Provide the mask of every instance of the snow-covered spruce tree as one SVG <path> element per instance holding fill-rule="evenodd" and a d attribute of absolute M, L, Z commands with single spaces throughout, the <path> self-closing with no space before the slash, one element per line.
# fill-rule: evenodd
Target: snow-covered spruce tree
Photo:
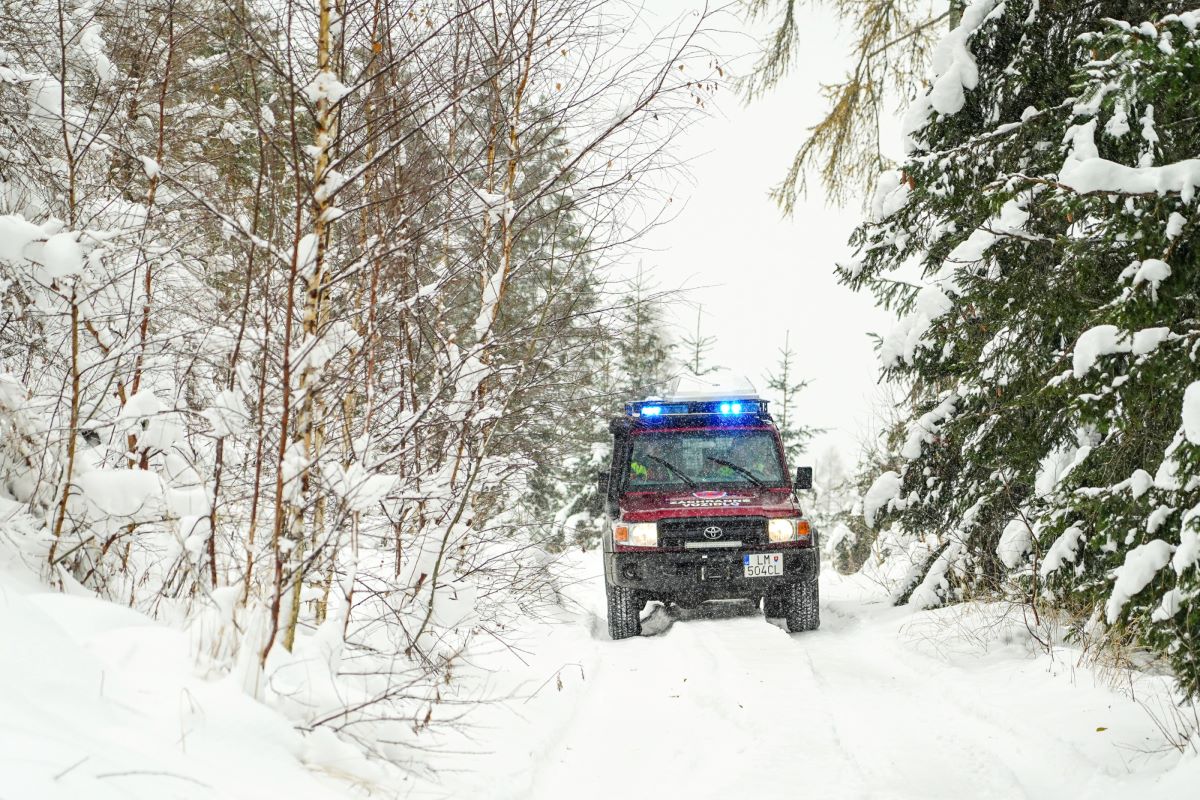
<path fill-rule="evenodd" d="M 1063 266 L 1100 277 L 1085 295 L 1092 307 L 1059 376 L 1050 382 L 1070 398 L 1066 416 L 1081 431 L 1079 447 L 1049 455 L 1048 463 L 1076 465 L 1060 482 L 1049 503 L 1053 511 L 1040 537 L 1049 545 L 1041 564 L 1029 564 L 1050 580 L 1051 598 L 1083 603 L 1169 659 L 1186 692 L 1200 697 L 1200 426 L 1200 212 L 1196 206 L 1200 182 L 1200 100 L 1200 12 L 1146 20 L 1130 17 L 1111 22 L 1084 40 L 1091 59 L 1078 73 L 1078 98 L 1064 131 L 1065 161 L 1045 200 L 1047 208 L 1071 221 Z"/>
<path fill-rule="evenodd" d="M 923 605 L 951 600 L 969 589 L 1011 592 L 1034 606 L 1084 608 L 1170 656 L 1186 691 L 1197 692 L 1196 534 L 1190 522 L 1197 462 L 1187 435 L 1186 389 L 1195 380 L 1195 192 L 1200 173 L 1189 158 L 1197 152 L 1195 14 L 1176 15 L 1178 2 L 1058 4 L 981 0 L 966 7 L 961 23 L 936 49 L 932 85 L 908 115 L 909 155 L 901 170 L 885 177 L 868 222 L 856 235 L 860 260 L 840 268 L 847 284 L 870 290 L 905 317 L 880 348 L 887 375 L 912 386 L 912 413 L 901 450 L 902 468 L 882 474 L 868 495 L 884 516 L 927 538 L 928 554 L 912 585 Z M 905 279 L 920 274 L 917 288 Z"/>

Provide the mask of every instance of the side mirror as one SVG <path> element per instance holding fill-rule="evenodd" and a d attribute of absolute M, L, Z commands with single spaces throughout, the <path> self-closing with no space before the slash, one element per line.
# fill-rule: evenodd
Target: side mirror
<path fill-rule="evenodd" d="M 803 466 L 797 468 L 794 486 L 795 490 L 811 490 L 813 483 L 813 468 L 810 466 Z"/>
<path fill-rule="evenodd" d="M 598 493 L 601 498 L 607 498 L 609 487 L 609 472 L 605 470 L 599 470 L 596 475 L 597 481 Z"/>

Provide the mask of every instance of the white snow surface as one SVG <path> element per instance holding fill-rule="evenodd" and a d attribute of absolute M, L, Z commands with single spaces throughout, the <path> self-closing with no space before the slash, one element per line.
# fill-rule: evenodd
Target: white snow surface
<path fill-rule="evenodd" d="M 1144 282 L 1149 284 L 1152 299 L 1157 301 L 1158 286 L 1172 274 L 1171 268 L 1164 260 L 1151 258 L 1143 261 L 1134 274 L 1132 280 L 1132 285 L 1137 286 Z"/>
<path fill-rule="evenodd" d="M 1083 529 L 1073 524 L 1065 530 L 1051 545 L 1042 560 L 1039 572 L 1042 577 L 1047 577 L 1067 563 L 1075 560 L 1078 548 L 1083 536 Z"/>
<path fill-rule="evenodd" d="M 880 174 L 871 204 L 870 221 L 880 222 L 903 208 L 907 204 L 911 189 L 904 181 L 902 173 L 897 170 L 886 170 Z"/>
<path fill-rule="evenodd" d="M 914 299 L 913 311 L 903 318 L 884 339 L 880 348 L 880 358 L 882 365 L 886 368 L 895 366 L 900 360 L 912 365 L 918 349 L 925 346 L 925 336 L 939 318 L 953 310 L 953 303 L 949 296 L 936 285 L 930 285 L 921 288 Z"/>
<path fill-rule="evenodd" d="M 379 771 L 326 730 L 304 735 L 276 712 L 246 695 L 232 679 L 208 680 L 197 677 L 189 634 L 155 622 L 126 607 L 97 599 L 76 583 L 68 594 L 49 592 L 12 561 L 9 552 L 0 547 L 0 744 L 0 796 L 17 800 L 252 800 L 283 796 L 293 800 L 338 800 L 364 796 L 350 788 L 351 775 L 367 782 Z"/>
<path fill-rule="evenodd" d="M 746 375 L 725 369 L 721 369 L 704 376 L 681 374 L 672 383 L 666 399 L 698 401 L 705 400 L 716 400 L 730 398 L 759 398 L 758 390 Z"/>
<path fill-rule="evenodd" d="M 956 393 L 950 393 L 932 410 L 924 414 L 908 427 L 906 440 L 901 450 L 901 456 L 909 460 L 919 459 L 925 445 L 933 442 L 939 434 L 942 426 L 945 421 L 954 411 L 959 399 Z"/>
<path fill-rule="evenodd" d="M 816 632 L 791 634 L 747 604 L 712 604 L 689 610 L 650 604 L 643 611 L 643 636 L 613 643 L 606 633 L 604 592 L 599 553 L 573 553 L 566 561 L 573 579 L 562 616 L 522 632 L 527 664 L 496 672 L 496 688 L 511 688 L 517 700 L 472 714 L 473 738 L 483 755 L 474 765 L 450 754 L 443 761 L 463 771 L 449 777 L 444 796 L 498 800 L 612 800 L 616 798 L 667 800 L 794 800 L 798 797 L 905 800 L 1059 798 L 1179 800 L 1192 796 L 1200 774 L 1200 759 L 1151 749 L 1160 738 L 1154 723 L 1136 701 L 1107 687 L 1100 673 L 1077 665 L 1078 651 L 1055 647 L 1051 655 L 1035 650 L 1019 611 L 1005 619 L 1002 606 L 962 606 L 925 611 L 890 606 L 882 589 L 865 578 L 822 573 L 822 627 Z M 1138 694 L 1162 698 L 1169 679 L 1158 676 L 1133 676 Z"/>
<path fill-rule="evenodd" d="M 558 563 L 566 581 L 561 607 L 547 607 L 547 617 L 503 632 L 505 642 L 477 655 L 455 680 L 458 693 L 507 699 L 474 707 L 457 728 L 425 733 L 427 749 L 414 754 L 433 776 L 405 773 L 365 760 L 327 728 L 302 734 L 275 711 L 247 696 L 232 678 L 206 679 L 197 675 L 187 635 L 76 588 L 57 594 L 0 562 L 0 795 L 41 800 L 217 800 L 470 797 L 491 800 L 610 800 L 615 797 L 703 800 L 791 800 L 796 797 L 912 799 L 1052 797 L 1171 799 L 1190 797 L 1200 776 L 1200 757 L 1182 757 L 1163 745 L 1155 724 L 1136 701 L 1107 687 L 1132 680 L 1142 701 L 1171 703 L 1169 678 L 1125 673 L 1111 684 L 1078 663 L 1078 652 L 1056 646 L 1050 655 L 1034 647 L 1019 613 L 1007 620 L 1002 606 L 962 606 L 923 612 L 888 605 L 885 591 L 868 578 L 822 574 L 822 628 L 812 633 L 790 634 L 749 604 L 723 603 L 687 610 L 651 604 L 643 612 L 643 636 L 615 643 L 608 638 L 600 554 L 573 552 Z"/>

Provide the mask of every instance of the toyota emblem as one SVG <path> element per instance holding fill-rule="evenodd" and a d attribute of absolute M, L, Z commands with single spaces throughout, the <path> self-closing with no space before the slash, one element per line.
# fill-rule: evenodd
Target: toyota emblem
<path fill-rule="evenodd" d="M 704 529 L 703 533 L 706 538 L 711 540 L 715 540 L 721 537 L 723 532 L 721 527 L 715 526 L 710 526 Z"/>

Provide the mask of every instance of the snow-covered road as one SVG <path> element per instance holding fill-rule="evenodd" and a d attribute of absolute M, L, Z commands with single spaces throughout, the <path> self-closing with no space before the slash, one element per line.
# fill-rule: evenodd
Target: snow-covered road
<path fill-rule="evenodd" d="M 605 634 L 603 586 L 595 558 L 579 560 L 579 581 L 571 591 L 580 611 L 539 642 L 534 674 L 560 659 L 561 690 L 552 682 L 528 701 L 514 703 L 520 720 L 492 717 L 496 727 L 477 741 L 495 748 L 478 775 L 480 796 L 547 800 L 626 797 L 683 798 L 947 798 L 1194 797 L 1197 763 L 1164 751 L 1153 721 L 1139 705 L 1106 687 L 1090 670 L 1074 667 L 1074 653 L 1058 650 L 1055 658 L 1031 652 L 1023 626 L 996 622 L 996 613 L 966 617 L 958 610 L 916 613 L 888 607 L 878 589 L 828 573 L 823 576 L 822 629 L 792 636 L 745 604 L 713 605 L 691 613 L 653 609 L 642 638 L 612 643 Z"/>
<path fill-rule="evenodd" d="M 188 635 L 94 596 L 48 593 L 31 577 L 0 569 L 0 799 L 245 800 L 271 795 L 310 800 L 341 798 L 527 800 L 867 798 L 875 799 L 1006 798 L 1185 800 L 1200 797 L 1200 757 L 1173 751 L 1133 693 L 1169 723 L 1169 678 L 1078 667 L 1078 652 L 1059 647 L 1051 657 L 1033 645 L 1019 614 L 1005 620 L 997 608 L 962 607 L 926 612 L 892 608 L 880 587 L 827 572 L 822 577 L 822 628 L 792 636 L 744 604 L 709 605 L 695 612 L 650 608 L 644 637 L 614 642 L 607 637 L 599 554 L 578 552 L 563 559 L 563 602 L 544 609 L 549 616 L 480 640 L 430 713 L 436 724 L 413 734 L 408 770 L 385 769 L 322 728 L 305 736 L 274 710 L 253 700 L 227 678 L 208 680 L 195 675 Z"/>

